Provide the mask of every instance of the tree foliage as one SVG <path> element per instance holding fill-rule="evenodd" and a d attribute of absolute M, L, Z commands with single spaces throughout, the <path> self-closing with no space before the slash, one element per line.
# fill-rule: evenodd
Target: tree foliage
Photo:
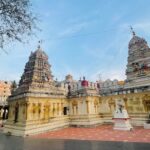
<path fill-rule="evenodd" d="M 30 0 L 0 0 L 0 48 L 4 49 L 3 48 L 5 45 L 6 44 L 11 41 L 11 42 L 16 40 L 20 42 L 24 41 L 23 38 L 24 35 L 31 35 L 32 32 L 34 27 L 36 27 L 35 23 L 36 17 L 33 16 L 31 9 L 31 5 Z"/>
<path fill-rule="evenodd" d="M 13 93 L 17 88 L 17 84 L 15 80 L 13 82 L 12 80 L 11 87 L 11 93 Z"/>

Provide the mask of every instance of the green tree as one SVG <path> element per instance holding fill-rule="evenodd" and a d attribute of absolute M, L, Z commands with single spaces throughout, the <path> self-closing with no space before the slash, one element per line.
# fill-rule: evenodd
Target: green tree
<path fill-rule="evenodd" d="M 13 93 L 17 88 L 17 84 L 15 80 L 13 82 L 12 80 L 11 89 L 11 93 Z"/>
<path fill-rule="evenodd" d="M 9 43 L 9 42 L 16 41 L 23 42 L 23 36 L 26 36 L 31 35 L 32 32 L 34 27 L 36 27 L 35 23 L 36 17 L 34 17 L 32 12 L 31 9 L 31 5 L 30 0 L 0 0 L 0 48 L 3 49 L 5 45 Z"/>

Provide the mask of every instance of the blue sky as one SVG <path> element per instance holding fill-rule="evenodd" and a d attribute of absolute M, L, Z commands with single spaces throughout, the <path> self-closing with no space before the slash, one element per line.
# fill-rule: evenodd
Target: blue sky
<path fill-rule="evenodd" d="M 29 43 L 25 44 L 15 43 L 10 43 L 6 48 L 8 52 L 8 55 L 2 52 L 0 54 L 0 66 L 1 70 L 0 75 L 0 80 L 19 80 L 31 51 L 36 51 L 39 40 L 43 40 L 42 49 L 49 55 L 49 62 L 52 66 L 51 70 L 54 76 L 59 80 L 63 80 L 66 74 L 72 74 L 76 80 L 85 75 L 88 80 L 96 81 L 98 79 L 98 75 L 101 74 L 101 78 L 104 80 L 108 78 L 113 79 L 125 79 L 125 71 L 127 62 L 128 48 L 128 43 L 132 36 L 130 32 L 129 26 L 132 25 L 137 35 L 146 39 L 149 44 L 150 42 L 150 0 L 123 0 L 125 1 L 117 0 L 31 0 L 33 9 L 39 19 L 37 24 L 41 31 L 36 31 L 36 37 L 29 38 Z"/>

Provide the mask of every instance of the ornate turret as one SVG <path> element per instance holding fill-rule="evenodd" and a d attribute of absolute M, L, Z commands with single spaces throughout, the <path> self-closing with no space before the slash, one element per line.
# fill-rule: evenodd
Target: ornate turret
<path fill-rule="evenodd" d="M 65 77 L 66 82 L 72 82 L 73 80 L 73 76 L 69 74 Z"/>
<path fill-rule="evenodd" d="M 44 51 L 42 50 L 40 46 L 39 45 L 37 49 L 35 52 L 31 52 L 29 59 L 30 60 L 26 63 L 25 68 L 20 80 L 18 89 L 16 90 L 16 94 L 29 93 L 45 93 L 55 95 L 54 93 L 59 93 L 58 89 L 56 89 L 54 79 L 53 81 L 53 76 L 50 69 L 51 67 L 51 66 L 48 62 L 48 57 Z"/>
<path fill-rule="evenodd" d="M 127 82 L 135 82 L 141 78 L 145 78 L 145 77 L 149 76 L 150 72 L 150 48 L 149 48 L 147 43 L 145 39 L 140 37 L 136 35 L 132 28 L 131 29 L 132 33 L 132 37 L 129 43 L 128 49 L 129 48 L 128 54 L 129 54 L 128 58 L 128 62 L 126 72 L 127 78 Z"/>
<path fill-rule="evenodd" d="M 140 48 L 140 50 L 142 50 L 146 48 L 148 48 L 148 47 L 147 43 L 145 39 L 138 36 L 136 34 L 132 27 L 131 28 L 132 35 L 133 35 L 131 40 L 130 40 L 128 48 L 129 48 L 129 52 L 131 53 L 135 51 Z"/>
<path fill-rule="evenodd" d="M 84 76 L 83 79 L 81 83 L 82 87 L 86 88 L 87 86 L 88 88 L 88 81 L 84 79 L 86 78 Z"/>
<path fill-rule="evenodd" d="M 31 51 L 31 54 L 29 58 L 29 61 L 26 63 L 23 75 L 22 76 L 20 81 L 19 86 L 21 86 L 25 84 L 29 84 L 28 85 L 34 82 L 43 83 L 47 82 L 52 83 L 53 81 L 53 77 L 51 73 L 50 68 L 51 67 L 48 62 L 48 56 L 44 53 L 46 52 L 42 51 L 39 47 L 33 54 Z"/>

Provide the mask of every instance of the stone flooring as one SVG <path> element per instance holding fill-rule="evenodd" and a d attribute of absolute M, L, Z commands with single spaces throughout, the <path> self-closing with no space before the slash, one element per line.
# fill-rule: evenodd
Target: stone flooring
<path fill-rule="evenodd" d="M 125 131 L 113 130 L 113 126 L 109 125 L 103 125 L 93 128 L 72 128 L 72 127 L 49 132 L 36 135 L 31 136 L 32 138 L 36 138 L 53 139 L 69 139 L 84 140 L 88 140 L 105 141 L 116 141 L 131 142 L 135 142 L 150 143 L 150 130 L 143 129 L 143 127 L 134 127 L 133 131 Z"/>
<path fill-rule="evenodd" d="M 75 140 L 70 140 L 62 139 L 64 140 L 58 139 L 44 139 L 28 137 L 25 138 L 21 137 L 11 136 L 7 136 L 4 134 L 0 133 L 0 150 L 150 150 L 150 143 L 144 143 L 126 142 L 121 142 L 103 141 L 99 141 Z"/>

